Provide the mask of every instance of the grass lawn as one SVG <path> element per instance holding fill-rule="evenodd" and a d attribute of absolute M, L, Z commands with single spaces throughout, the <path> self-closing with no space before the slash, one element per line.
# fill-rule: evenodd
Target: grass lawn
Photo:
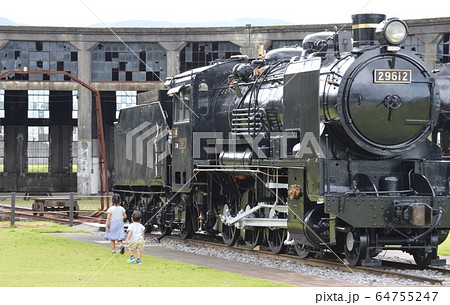
<path fill-rule="evenodd" d="M 99 211 L 101 207 L 100 199 L 93 199 L 89 200 L 78 200 L 78 204 L 81 211 L 88 211 L 92 212 L 95 211 Z M 17 199 L 17 197 L 15 202 L 16 206 L 31 208 L 34 201 L 35 200 L 27 200 Z M 4 204 L 8 205 L 12 204 L 11 203 L 10 197 L 5 195 L 4 197 L 0 198 L 0 204 Z M 105 207 L 106 209 L 106 202 L 104 202 Z M 111 203 L 110 201 L 110 205 L 111 207 Z"/>
<path fill-rule="evenodd" d="M 18 222 L 15 227 L 10 227 L 10 222 L 0 222 L 0 256 L 2 261 L 0 271 L 0 287 L 146 287 L 281 287 L 286 285 L 215 270 L 209 267 L 201 267 L 184 263 L 170 261 L 148 255 L 142 255 L 143 265 L 127 264 L 127 255 L 116 255 L 113 259 L 108 248 L 89 244 L 58 237 L 47 233 L 68 232 L 75 232 L 70 228 L 55 224 L 43 222 Z"/>
<path fill-rule="evenodd" d="M 449 235 L 444 242 L 440 245 L 439 245 L 438 249 L 438 253 L 439 255 L 450 256 L 450 233 Z M 450 262 L 447 262 L 447 264 L 450 264 Z"/>

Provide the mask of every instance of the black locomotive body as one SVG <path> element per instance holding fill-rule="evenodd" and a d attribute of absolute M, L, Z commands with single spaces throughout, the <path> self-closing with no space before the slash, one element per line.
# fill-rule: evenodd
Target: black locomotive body
<path fill-rule="evenodd" d="M 437 143 L 436 126 L 440 109 L 439 91 L 433 76 L 420 58 L 401 49 L 400 45 L 407 36 L 407 26 L 403 21 L 377 14 L 353 15 L 353 49 L 347 52 L 340 50 L 338 33 L 326 32 L 310 35 L 303 42 L 303 46 L 273 50 L 264 58 L 250 61 L 246 56 L 238 56 L 178 75 L 167 80 L 168 91 L 161 95 L 161 101 L 122 110 L 116 129 L 115 191 L 121 194 L 127 211 L 141 210 L 149 229 L 158 226 L 164 235 L 177 228 L 186 239 L 198 231 L 221 235 L 225 244 L 232 245 L 238 240 L 251 248 L 260 245 L 268 246 L 274 253 L 280 253 L 290 245 L 302 258 L 321 251 L 343 253 L 350 264 L 378 265 L 375 255 L 386 249 L 407 251 L 420 266 L 446 264 L 437 255 L 437 247 L 446 237 L 450 228 L 449 161 L 444 159 Z"/>

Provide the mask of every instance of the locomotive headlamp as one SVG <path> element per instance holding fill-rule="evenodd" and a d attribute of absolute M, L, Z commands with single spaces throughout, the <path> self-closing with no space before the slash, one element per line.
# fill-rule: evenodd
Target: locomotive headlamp
<path fill-rule="evenodd" d="M 406 39 L 408 35 L 408 27 L 404 22 L 397 18 L 390 18 L 380 23 L 377 28 L 375 34 L 377 38 L 381 45 L 393 45 L 397 46 L 403 43 Z"/>

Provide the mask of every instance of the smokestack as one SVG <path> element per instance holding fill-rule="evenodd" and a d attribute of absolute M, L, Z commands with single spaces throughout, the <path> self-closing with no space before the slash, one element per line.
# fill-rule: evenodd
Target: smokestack
<path fill-rule="evenodd" d="M 379 23 L 386 19 L 386 15 L 382 14 L 358 14 L 352 15 L 353 27 L 352 25 L 353 39 L 353 47 L 359 47 L 369 45 L 374 45 L 379 43 L 375 38 L 375 30 Z"/>

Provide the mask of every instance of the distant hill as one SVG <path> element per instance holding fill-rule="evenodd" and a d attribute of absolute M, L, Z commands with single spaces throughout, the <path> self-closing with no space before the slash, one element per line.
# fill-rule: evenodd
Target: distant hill
<path fill-rule="evenodd" d="M 259 18 L 236 18 L 238 19 L 213 21 L 207 22 L 175 22 L 159 21 L 145 20 L 131 20 L 107 23 L 106 26 L 111 27 L 180 27 L 221 27 L 244 26 L 247 24 L 251 24 L 253 26 L 265 26 L 288 25 L 293 25 L 294 23 L 282 20 Z M 6 25 L 16 26 L 27 25 L 17 23 L 7 18 L 0 17 L 0 25 Z M 105 27 L 105 24 L 101 23 L 97 23 L 89 26 L 90 27 Z"/>
<path fill-rule="evenodd" d="M 245 26 L 246 24 L 250 24 L 254 26 L 264 26 L 287 25 L 293 25 L 294 23 L 283 20 L 279 20 L 259 18 L 237 18 L 239 19 L 226 20 L 222 20 L 206 22 L 179 22 L 156 21 L 146 20 L 134 20 L 122 21 L 118 22 L 106 23 L 107 27 L 217 27 L 240 26 Z M 102 23 L 98 23 L 90 26 L 94 27 L 103 27 L 106 25 Z"/>
<path fill-rule="evenodd" d="M 11 20 L 6 18 L 0 17 L 0 25 L 7 25 L 18 26 L 23 24 L 19 24 Z"/>

